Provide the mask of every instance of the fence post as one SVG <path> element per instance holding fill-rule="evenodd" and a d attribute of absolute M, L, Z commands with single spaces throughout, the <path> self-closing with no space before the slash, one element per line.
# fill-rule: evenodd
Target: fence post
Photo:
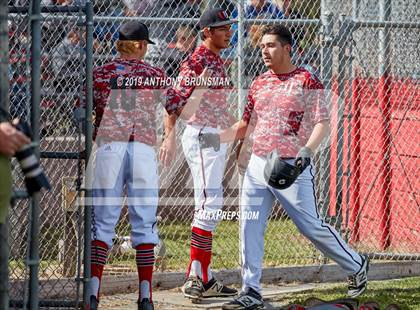
<path fill-rule="evenodd" d="M 389 26 L 385 25 L 379 31 L 379 100 L 381 124 L 380 131 L 380 150 L 379 150 L 381 161 L 381 170 L 380 180 L 381 194 L 382 198 L 380 211 L 381 217 L 380 230 L 381 228 L 381 238 L 380 245 L 383 250 L 389 247 L 390 243 L 391 211 L 391 192 L 392 182 L 391 159 L 391 123 L 390 84 L 389 67 L 390 43 Z M 389 21 L 391 6 L 391 0 L 381 0 L 379 3 L 379 17 L 380 21 Z"/>
<path fill-rule="evenodd" d="M 332 56 L 332 36 L 333 26 L 332 13 L 327 11 L 323 0 L 321 7 L 321 12 L 322 32 L 323 38 L 321 50 L 321 76 L 327 93 L 331 90 L 332 82 L 333 54 Z M 319 181 L 322 186 L 317 186 L 320 188 L 319 197 L 319 204 L 321 208 L 321 212 L 323 217 L 327 215 L 330 204 L 330 151 L 330 147 L 327 147 L 320 152 L 319 165 L 318 169 L 319 173 Z M 329 95 L 327 99 L 331 99 Z"/>
<path fill-rule="evenodd" d="M 347 39 L 349 51 L 349 60 L 348 65 L 350 78 L 349 87 L 349 103 L 348 112 L 350 116 L 348 124 L 348 150 L 347 154 L 348 164 L 347 194 L 346 219 L 346 233 L 345 235 L 347 243 L 350 239 L 354 242 L 359 241 L 359 225 L 357 224 L 359 215 L 360 205 L 360 201 L 359 197 L 360 193 L 360 103 L 359 82 L 356 71 L 353 67 L 353 34 L 355 30 L 355 25 L 354 21 L 358 19 L 359 5 L 359 0 L 352 0 L 352 12 L 351 19 L 349 22 L 351 27 Z"/>
<path fill-rule="evenodd" d="M 86 154 L 85 163 L 86 167 L 89 167 L 88 162 L 89 162 L 92 148 L 92 120 L 93 98 L 93 19 L 93 5 L 89 0 L 86 4 L 86 115 L 85 120 L 86 124 L 85 143 Z M 91 266 L 90 262 L 91 256 L 91 232 L 92 208 L 90 201 L 92 196 L 90 188 L 91 188 L 91 172 L 86 168 L 85 195 L 89 203 L 84 206 L 84 266 L 83 299 L 85 308 L 89 308 L 90 302 L 89 287 L 91 275 Z"/>
<path fill-rule="evenodd" d="M 338 63 L 337 84 L 338 94 L 337 103 L 338 107 L 337 112 L 337 147 L 336 154 L 337 158 L 336 169 L 336 196 L 335 203 L 336 215 L 333 224 L 338 231 L 341 231 L 343 199 L 343 178 L 346 173 L 343 168 L 344 146 L 344 134 L 345 116 L 346 94 L 345 90 L 346 76 L 345 72 L 347 63 L 345 52 L 346 43 L 344 40 L 345 28 L 347 24 L 345 19 L 345 15 L 339 15 L 339 31 L 340 37 L 336 40 L 338 48 Z"/>
<path fill-rule="evenodd" d="M 360 98 L 361 90 L 359 78 L 357 76 L 357 72 L 353 72 L 352 87 L 352 103 L 351 112 L 352 116 L 351 121 L 351 154 L 350 158 L 351 164 L 350 191 L 351 191 L 350 200 L 351 212 L 349 221 L 352 228 L 352 233 L 351 238 L 353 242 L 358 242 L 360 237 L 359 231 L 360 227 L 360 221 L 361 215 L 359 214 L 360 210 L 360 179 L 361 151 L 360 147 L 361 139 L 361 115 Z"/>
<path fill-rule="evenodd" d="M 244 93 L 243 73 L 244 61 L 243 44 L 243 40 L 240 39 L 244 37 L 244 0 L 240 0 L 237 5 L 238 15 L 238 39 L 237 46 L 238 70 L 237 74 L 238 84 L 238 110 L 242 111 L 244 107 L 244 97 L 243 93 Z M 239 211 L 241 207 L 240 196 L 241 194 L 243 177 L 239 174 L 239 181 L 238 186 L 240 190 L 238 191 L 239 195 Z M 240 244 L 241 232 L 241 222 L 239 219 L 238 241 Z M 238 256 L 240 263 L 242 260 L 241 247 L 239 243 L 238 252 Z"/>
<path fill-rule="evenodd" d="M 9 90 L 8 67 L 8 49 L 9 51 L 8 42 L 8 25 L 7 21 L 8 9 L 8 1 L 4 0 L 0 0 L 0 107 L 8 111 L 9 101 Z M 9 309 L 9 298 L 8 263 L 9 255 L 8 232 L 7 219 L 5 223 L 0 223 L 0 302 L 0 309 Z M 8 167 L 10 174 L 10 163 L 8 158 L 0 158 L 0 160 L 4 161 Z M 1 169 L 4 169 L 2 165 Z M 1 208 L 6 206 L 0 206 Z"/>
<path fill-rule="evenodd" d="M 0 0 L 0 108 L 8 110 L 9 102 L 8 104 L 9 98 L 8 59 L 8 27 L 7 23 L 8 5 L 7 0 Z M 0 301 L 0 309 L 9 309 L 9 294 L 8 267 L 9 251 L 7 218 L 5 223 L 0 223 Z M 10 163 L 9 159 L 0 154 L 1 167 L 0 168 L 6 170 L 4 166 L 8 167 L 9 172 L 5 171 L 2 171 L 2 177 L 4 173 L 9 173 L 9 182 L 10 180 Z M 7 198 L 6 201 L 1 201 L 0 203 L 5 203 L 5 205 L 0 206 L 0 208 L 10 208 L 7 204 Z M 7 189 L 5 188 L 0 191 L 7 191 Z M 6 184 L 1 183 L 3 187 Z M 4 200 L 4 196 L 0 199 Z"/>
<path fill-rule="evenodd" d="M 29 17 L 31 20 L 31 57 L 32 61 L 31 74 L 31 116 L 32 138 L 33 142 L 39 143 L 40 137 L 40 102 L 41 76 L 40 72 L 41 54 L 41 28 L 40 19 L 41 21 L 40 1 L 32 1 L 32 11 Z M 34 193 L 31 198 L 30 222 L 29 220 L 30 230 L 29 255 L 27 263 L 30 269 L 29 280 L 29 309 L 38 309 L 39 305 L 39 286 L 38 282 L 39 260 L 39 235 L 40 197 L 40 193 Z M 38 144 L 34 149 L 36 155 L 39 159 L 40 152 Z"/>
<path fill-rule="evenodd" d="M 237 75 L 238 83 L 238 108 L 243 110 L 244 104 L 244 80 L 243 76 L 244 62 L 243 40 L 240 38 L 244 38 L 244 0 L 240 0 L 237 7 L 238 13 L 238 38 L 237 47 L 238 69 Z"/>

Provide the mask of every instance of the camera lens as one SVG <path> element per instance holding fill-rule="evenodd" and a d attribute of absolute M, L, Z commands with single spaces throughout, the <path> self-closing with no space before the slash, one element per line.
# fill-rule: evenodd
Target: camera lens
<path fill-rule="evenodd" d="M 30 144 L 26 144 L 22 148 L 16 152 L 16 157 L 18 160 L 25 178 L 25 183 L 28 193 L 32 194 L 41 190 L 41 188 L 51 189 L 51 186 L 39 163 L 38 159 L 35 155 L 33 146 Z M 29 137 L 33 136 L 32 135 L 30 127 L 26 122 L 20 122 L 16 125 L 16 129 L 22 132 Z"/>

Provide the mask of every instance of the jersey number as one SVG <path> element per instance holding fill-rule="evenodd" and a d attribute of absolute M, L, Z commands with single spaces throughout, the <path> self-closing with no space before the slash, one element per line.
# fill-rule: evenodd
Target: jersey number
<path fill-rule="evenodd" d="M 284 135 L 297 135 L 304 115 L 304 111 L 291 111 L 288 118 L 287 122 L 285 126 Z"/>
<path fill-rule="evenodd" d="M 136 101 L 136 94 L 137 90 L 133 89 L 112 89 L 111 91 L 109 104 L 109 108 L 112 109 L 121 109 L 127 111 L 132 111 L 135 109 Z"/>

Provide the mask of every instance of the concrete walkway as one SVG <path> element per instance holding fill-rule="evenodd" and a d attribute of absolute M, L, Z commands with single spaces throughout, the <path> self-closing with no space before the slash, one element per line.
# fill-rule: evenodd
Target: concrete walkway
<path fill-rule="evenodd" d="M 154 291 L 153 294 L 153 298 L 156 310 L 193 309 L 220 309 L 223 304 L 232 298 L 219 298 L 203 299 L 200 304 L 192 304 L 189 300 L 184 298 L 179 288 L 178 289 Z M 265 309 L 276 309 L 285 305 L 278 301 L 273 301 L 274 299 L 279 300 L 279 295 L 310 290 L 323 285 L 319 283 L 315 284 L 301 284 L 297 285 L 287 284 L 280 286 L 268 285 L 263 288 L 263 295 L 265 302 Z M 100 309 L 127 310 L 136 310 L 137 308 L 136 301 L 138 297 L 138 293 L 133 293 L 129 294 L 121 294 L 101 297 Z"/>

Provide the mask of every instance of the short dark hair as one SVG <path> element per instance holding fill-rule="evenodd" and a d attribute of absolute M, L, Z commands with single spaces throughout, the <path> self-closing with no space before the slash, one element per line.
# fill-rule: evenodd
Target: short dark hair
<path fill-rule="evenodd" d="M 280 43 L 285 44 L 293 45 L 293 37 L 291 33 L 288 28 L 282 25 L 275 24 L 275 25 L 266 25 L 262 31 L 262 36 L 269 34 L 272 35 L 276 35 Z"/>

